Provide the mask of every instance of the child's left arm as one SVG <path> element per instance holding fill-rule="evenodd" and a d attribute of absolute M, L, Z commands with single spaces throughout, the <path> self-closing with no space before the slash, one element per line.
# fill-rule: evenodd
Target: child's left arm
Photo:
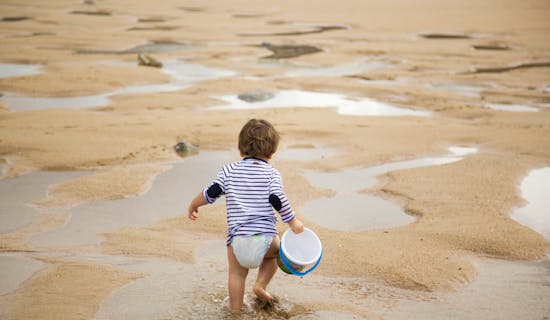
<path fill-rule="evenodd" d="M 208 204 L 208 203 L 204 197 L 202 192 L 201 192 L 193 199 L 188 208 L 188 218 L 191 220 L 196 220 L 198 217 L 198 208 L 201 206 Z"/>
<path fill-rule="evenodd" d="M 298 218 L 294 217 L 291 221 L 288 222 L 289 226 L 294 233 L 296 234 L 300 233 L 304 230 L 304 226 L 303 224 Z"/>

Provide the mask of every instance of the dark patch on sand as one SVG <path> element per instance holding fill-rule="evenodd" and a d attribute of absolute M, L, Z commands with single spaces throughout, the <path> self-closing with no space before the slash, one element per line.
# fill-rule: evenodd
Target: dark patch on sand
<path fill-rule="evenodd" d="M 112 13 L 104 10 L 91 11 L 83 10 L 75 10 L 70 12 L 72 14 L 83 15 L 102 16 L 110 16 L 111 14 Z"/>
<path fill-rule="evenodd" d="M 258 46 L 263 47 L 273 52 L 271 55 L 263 57 L 265 59 L 277 59 L 298 57 L 298 56 L 320 52 L 323 51 L 315 46 L 305 45 L 275 45 L 268 43 L 263 43 Z"/>
<path fill-rule="evenodd" d="M 530 61 L 528 62 L 518 63 L 506 66 L 498 67 L 475 67 L 470 71 L 465 73 L 501 73 L 521 69 L 535 68 L 539 68 L 550 67 L 550 61 Z"/>
<path fill-rule="evenodd" d="M 14 16 L 12 17 L 3 17 L 0 21 L 3 22 L 15 22 L 28 20 L 32 19 L 30 17 L 22 16 Z"/>
<path fill-rule="evenodd" d="M 512 48 L 511 47 L 505 44 L 476 44 L 472 45 L 472 47 L 477 50 L 497 50 L 502 51 L 509 50 Z"/>
<path fill-rule="evenodd" d="M 247 13 L 239 13 L 231 15 L 233 16 L 231 17 L 235 18 L 259 18 L 264 16 L 263 14 Z"/>
<path fill-rule="evenodd" d="M 140 23 L 154 23 L 165 22 L 168 20 L 161 18 L 139 18 L 138 21 Z"/>
<path fill-rule="evenodd" d="M 304 30 L 289 31 L 285 32 L 263 33 L 240 33 L 236 35 L 246 37 L 253 37 L 276 36 L 289 36 L 304 35 L 321 33 L 329 31 L 338 30 L 343 30 L 348 28 L 344 26 L 317 26 L 319 27 L 314 27 L 310 29 Z"/>
<path fill-rule="evenodd" d="M 181 6 L 177 8 L 179 9 L 188 12 L 203 12 L 207 9 L 200 7 L 195 7 L 185 6 Z"/>
<path fill-rule="evenodd" d="M 472 37 L 470 36 L 465 34 L 457 33 L 427 33 L 425 34 L 420 34 L 420 37 L 428 39 L 469 39 Z"/>
<path fill-rule="evenodd" d="M 47 36 L 56 35 L 56 33 L 50 32 L 30 32 L 32 33 L 19 34 L 12 37 L 17 38 L 24 38 L 42 36 Z"/>
<path fill-rule="evenodd" d="M 170 31 L 180 29 L 180 27 L 178 26 L 154 26 L 150 27 L 133 27 L 126 30 L 127 31 Z"/>

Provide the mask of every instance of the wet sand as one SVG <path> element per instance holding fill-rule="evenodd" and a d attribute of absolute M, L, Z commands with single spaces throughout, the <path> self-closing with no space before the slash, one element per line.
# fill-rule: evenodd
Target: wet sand
<path fill-rule="evenodd" d="M 239 159 L 235 149 L 239 127 L 252 116 L 270 119 L 282 134 L 282 144 L 272 163 L 282 172 L 288 197 L 301 218 L 323 240 L 324 258 L 317 271 L 301 279 L 278 272 L 270 288 L 282 301 L 270 312 L 256 310 L 251 291 L 246 293 L 249 307 L 240 318 L 346 319 L 391 319 L 435 317 L 445 319 L 542 319 L 550 314 L 545 298 L 550 295 L 548 273 L 549 235 L 533 224 L 546 224 L 548 220 L 522 219 L 517 216 L 540 205 L 523 190 L 522 183 L 535 170 L 550 167 L 550 76 L 545 61 L 550 60 L 548 3 L 486 0 L 467 5 L 460 1 L 384 2 L 322 1 L 315 4 L 286 1 L 268 4 L 243 1 L 197 3 L 168 0 L 153 3 L 129 1 L 59 2 L 38 1 L 31 4 L 0 0 L 0 168 L 2 172 L 0 215 L 0 317 L 4 319 L 137 319 L 230 318 L 226 305 L 225 221 L 223 203 L 201 208 L 199 221 L 190 224 L 184 213 L 191 198 L 214 177 L 221 164 Z M 418 166 L 392 167 L 395 163 L 412 163 L 420 159 L 449 157 L 449 146 L 477 150 L 456 159 Z M 146 53 L 165 63 L 163 69 L 137 66 L 137 53 Z M 181 140 L 199 146 L 200 152 L 180 158 L 172 147 Z M 274 96 L 262 102 L 245 102 L 237 96 L 261 90 Z M 389 209 L 399 217 L 384 226 L 373 223 Z M 356 199 L 377 199 L 386 205 L 378 207 L 367 201 L 337 201 L 351 194 Z M 362 172 L 374 168 L 389 168 L 360 182 Z M 337 177 L 329 185 L 311 177 Z M 341 215 L 338 227 L 323 218 Z"/>

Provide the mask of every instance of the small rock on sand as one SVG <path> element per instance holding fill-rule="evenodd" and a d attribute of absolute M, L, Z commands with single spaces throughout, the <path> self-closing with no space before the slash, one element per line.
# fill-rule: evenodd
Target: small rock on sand
<path fill-rule="evenodd" d="M 142 66 L 147 66 L 160 68 L 164 65 L 161 62 L 154 58 L 148 55 L 144 54 L 138 54 L 138 64 Z"/>
<path fill-rule="evenodd" d="M 274 98 L 274 94 L 270 92 L 261 89 L 257 89 L 255 90 L 240 94 L 238 96 L 239 99 L 247 102 L 252 103 L 264 101 Z"/>
<path fill-rule="evenodd" d="M 192 144 L 188 142 L 182 141 L 183 142 L 178 142 L 174 147 L 175 152 L 180 156 L 186 156 L 190 154 L 197 154 L 199 151 L 199 147 Z"/>

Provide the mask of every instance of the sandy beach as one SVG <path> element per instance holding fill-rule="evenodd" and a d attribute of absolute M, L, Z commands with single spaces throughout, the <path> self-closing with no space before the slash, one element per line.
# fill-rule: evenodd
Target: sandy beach
<path fill-rule="evenodd" d="M 550 185 L 550 4 L 546 1 L 349 1 L 207 1 L 20 1 L 0 0 L 0 319 L 235 319 L 227 310 L 224 202 L 201 208 L 198 222 L 187 220 L 186 208 L 196 193 L 211 182 L 222 164 L 238 160 L 237 134 L 248 118 L 267 118 L 281 132 L 282 142 L 272 162 L 283 176 L 286 193 L 298 215 L 323 241 L 323 259 L 318 269 L 303 279 L 278 272 L 269 289 L 281 299 L 272 311 L 258 310 L 251 290 L 246 292 L 247 309 L 238 319 L 550 319 L 550 223 L 547 195 Z M 138 64 L 140 54 L 161 62 L 162 68 Z M 278 223 L 281 234 L 288 227 Z"/>

